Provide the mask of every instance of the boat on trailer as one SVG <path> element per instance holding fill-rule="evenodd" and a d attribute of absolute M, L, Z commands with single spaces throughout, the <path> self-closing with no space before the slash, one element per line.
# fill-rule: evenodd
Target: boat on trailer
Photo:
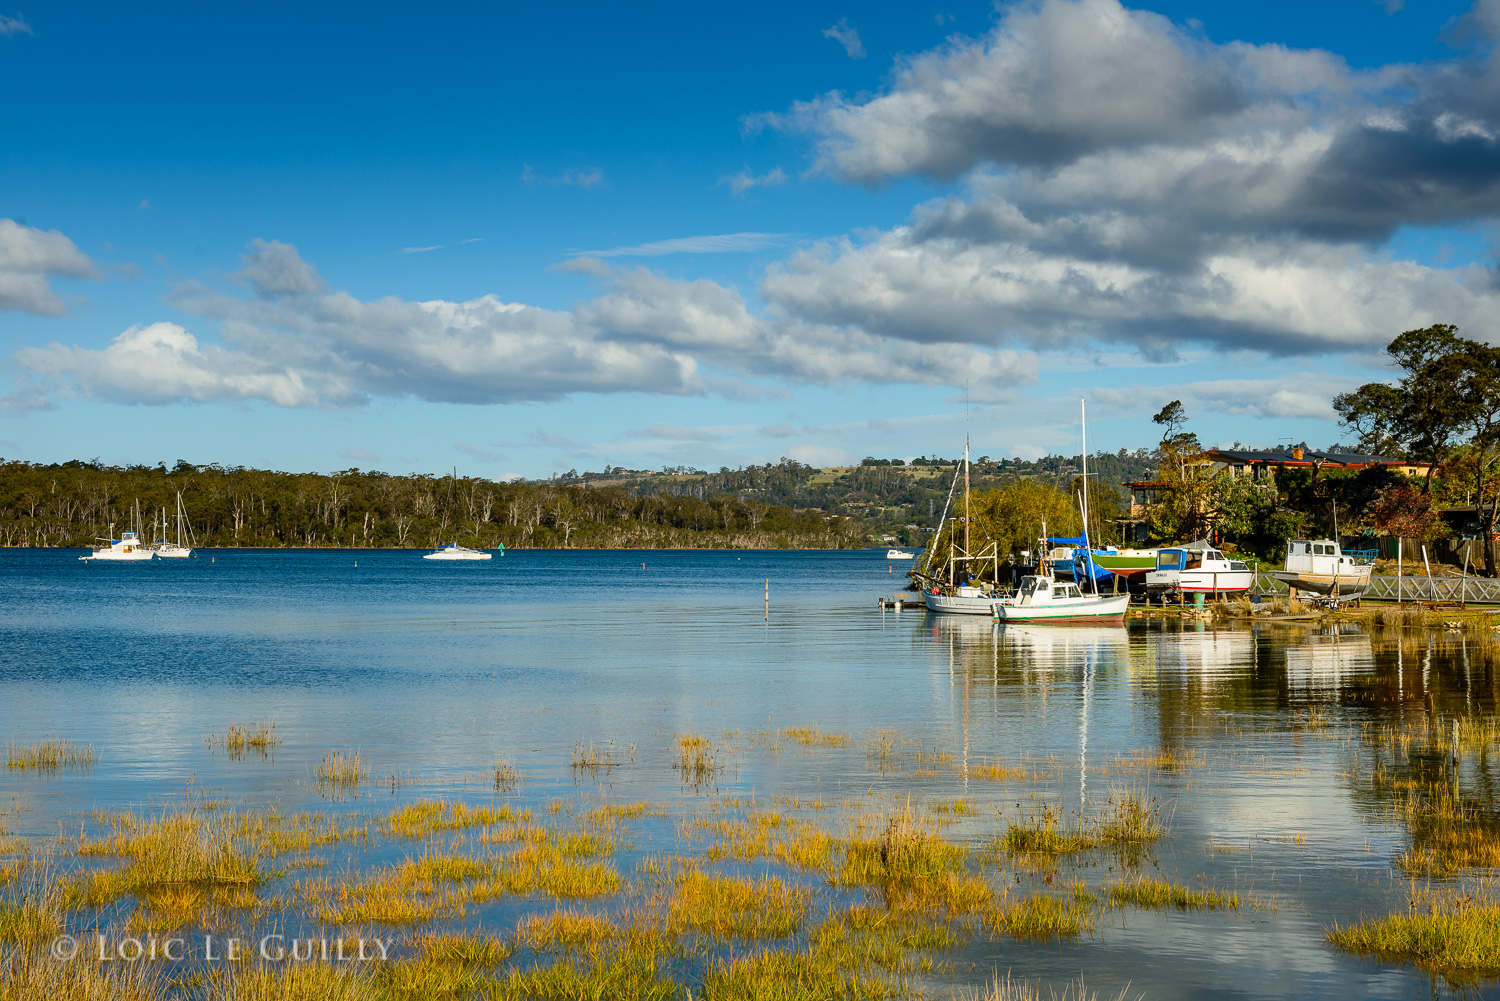
<path fill-rule="evenodd" d="M 1182 546 L 1161 548 L 1157 554 L 1157 568 L 1145 574 L 1148 591 L 1219 595 L 1244 593 L 1253 586 L 1255 574 L 1245 563 L 1227 557 L 1208 540 L 1201 540 Z"/>
<path fill-rule="evenodd" d="M 1292 540 L 1287 543 L 1285 569 L 1270 572 L 1272 576 L 1288 585 L 1293 596 L 1302 591 L 1343 599 L 1359 598 L 1369 589 L 1375 554 L 1374 550 L 1343 553 L 1339 541 L 1325 540 Z"/>

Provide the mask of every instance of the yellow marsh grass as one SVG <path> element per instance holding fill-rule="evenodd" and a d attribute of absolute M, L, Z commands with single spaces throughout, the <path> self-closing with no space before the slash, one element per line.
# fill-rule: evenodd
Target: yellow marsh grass
<path fill-rule="evenodd" d="M 533 916 L 520 922 L 516 929 L 515 940 L 517 945 L 538 952 L 553 950 L 564 951 L 594 949 L 618 935 L 620 930 L 606 917 L 569 910 Z"/>
<path fill-rule="evenodd" d="M 690 734 L 678 736 L 674 766 L 680 773 L 684 782 L 698 785 L 711 779 L 719 767 L 714 759 L 712 746 L 706 738 Z"/>
<path fill-rule="evenodd" d="M 763 951 L 715 961 L 705 973 L 702 991 L 704 1001 L 777 1001 L 795 999 L 872 999 L 908 996 L 905 974 L 932 969 L 931 954 L 952 950 L 962 943 L 962 935 L 945 923 L 935 923 L 873 907 L 854 907 L 812 930 L 807 947 L 791 951 Z"/>
<path fill-rule="evenodd" d="M 755 880 L 739 877 L 709 875 L 695 868 L 687 868 L 677 873 L 669 887 L 670 895 L 668 925 L 670 929 L 721 938 L 732 936 L 745 939 L 785 938 L 794 934 L 799 928 L 809 900 L 810 893 L 771 877 Z"/>
<path fill-rule="evenodd" d="M 45 948 L 13 948 L 0 955 L 0 993 L 8 1001 L 163 1001 L 168 997 L 167 984 L 160 967 L 147 962 L 104 965 L 79 960 L 63 963 L 53 960 Z"/>
<path fill-rule="evenodd" d="M 1072 940 L 1094 929 L 1093 913 L 1082 901 L 1075 899 L 1066 901 L 1044 895 L 1033 895 L 1016 902 L 999 906 L 984 913 L 983 920 L 992 935 L 1003 933 L 1020 940 L 1047 941 L 1057 939 Z"/>
<path fill-rule="evenodd" d="M 544 831 L 537 831 L 532 838 L 497 862 L 490 874 L 467 891 L 471 900 L 486 901 L 506 894 L 522 896 L 538 893 L 557 897 L 589 899 L 615 895 L 619 892 L 621 881 L 617 869 L 605 863 L 579 861 L 602 848 L 601 842 L 587 840 L 587 835 L 552 838 Z"/>
<path fill-rule="evenodd" d="M 207 815 L 194 811 L 143 818 L 121 818 L 117 834 L 106 840 L 79 842 L 79 855 L 122 858 L 129 862 L 122 870 L 82 873 L 67 884 L 67 892 L 79 903 L 97 907 L 127 892 L 139 897 L 172 886 L 209 887 L 254 887 L 263 881 L 258 852 L 239 837 L 233 815 Z"/>
<path fill-rule="evenodd" d="M 993 846 L 997 854 L 1057 856 L 1106 846 L 1137 847 L 1156 841 L 1165 834 L 1166 829 L 1161 817 L 1161 806 L 1155 799 L 1144 799 L 1131 792 L 1113 792 L 1101 812 L 1086 817 L 1072 816 L 1065 819 L 1059 807 L 1046 805 L 1022 821 L 1010 823 L 1003 838 L 997 838 Z"/>
<path fill-rule="evenodd" d="M 212 747 L 222 747 L 233 757 L 242 757 L 247 751 L 266 752 L 282 741 L 275 733 L 275 722 L 263 722 L 252 726 L 231 725 L 224 734 L 211 734 L 205 737 L 205 743 Z"/>
<path fill-rule="evenodd" d="M 374 995 L 372 974 L 363 969 L 318 963 L 245 964 L 226 964 L 211 971 L 206 997 L 207 1001 L 364 1001 Z"/>
<path fill-rule="evenodd" d="M 36 944 L 62 931 L 62 916 L 67 904 L 65 895 L 45 863 L 32 863 L 25 866 L 12 880 L 15 885 L 0 902 L 0 943 Z"/>
<path fill-rule="evenodd" d="M 666 963 L 649 942 L 638 943 L 633 939 L 629 945 L 591 957 L 585 963 L 565 959 L 551 966 L 511 971 L 509 977 L 488 987 L 485 996 L 490 1001 L 570 1001 L 574 999 L 605 999 L 625 1001 L 669 1001 L 679 996 L 677 986 L 668 978 Z"/>
<path fill-rule="evenodd" d="M 337 790 L 357 786 L 361 780 L 369 775 L 369 769 L 363 761 L 359 752 L 332 751 L 323 757 L 314 770 L 314 779 L 318 785 Z"/>
<path fill-rule="evenodd" d="M 52 772 L 62 768 L 87 769 L 95 763 L 96 757 L 91 745 L 75 743 L 64 739 L 50 738 L 34 744 L 7 743 L 6 748 L 7 765 L 9 769 L 43 772 Z"/>
<path fill-rule="evenodd" d="M 1436 907 L 1426 912 L 1413 910 L 1346 926 L 1335 924 L 1324 932 L 1328 943 L 1346 952 L 1394 963 L 1409 963 L 1459 982 L 1500 974 L 1500 905 L 1461 903 L 1452 907 Z"/>
<path fill-rule="evenodd" d="M 453 932 L 440 933 L 429 933 L 416 936 L 412 942 L 413 951 L 421 958 L 432 962 L 474 967 L 494 967 L 505 961 L 512 953 L 512 947 L 497 939 L 480 935 L 469 935 Z"/>
<path fill-rule="evenodd" d="M 802 747 L 813 748 L 840 748 L 848 746 L 848 737 L 844 734 L 826 734 L 813 727 L 785 728 L 780 731 L 780 736 L 792 740 Z"/>
<path fill-rule="evenodd" d="M 583 771 L 591 775 L 598 770 L 618 767 L 624 763 L 616 759 L 612 742 L 604 749 L 597 748 L 591 740 L 587 745 L 579 741 L 574 747 L 572 766 L 575 771 Z"/>
<path fill-rule="evenodd" d="M 1158 772 L 1173 774 L 1204 767 L 1206 762 L 1202 755 L 1193 751 L 1186 751 L 1170 748 L 1162 748 L 1155 750 L 1142 750 L 1113 759 L 1101 770 L 1099 774 Z"/>
<path fill-rule="evenodd" d="M 532 817 L 529 810 L 514 811 L 508 804 L 497 807 L 469 807 L 461 802 L 421 801 L 403 806 L 389 813 L 381 827 L 387 836 L 411 839 L 426 839 L 439 832 L 502 825 L 515 825 L 528 823 Z"/>
<path fill-rule="evenodd" d="M 1160 880 L 1142 878 L 1114 884 L 1109 890 L 1109 899 L 1117 905 L 1159 910 L 1174 908 L 1181 910 L 1196 909 L 1220 909 L 1239 910 L 1240 902 L 1236 893 L 1211 890 L 1194 890 L 1183 885 Z"/>

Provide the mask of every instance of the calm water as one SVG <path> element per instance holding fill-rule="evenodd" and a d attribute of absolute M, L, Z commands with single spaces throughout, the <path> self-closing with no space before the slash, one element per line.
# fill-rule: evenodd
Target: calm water
<path fill-rule="evenodd" d="M 1325 925 L 1404 907 L 1406 881 L 1391 865 L 1411 837 L 1363 778 L 1372 757 L 1371 727 L 1433 712 L 1490 715 L 1497 708 L 1491 654 L 1454 633 L 1400 646 L 1358 629 L 1149 625 L 1123 629 L 999 628 L 986 621 L 878 611 L 874 598 L 900 586 L 879 553 L 513 551 L 486 564 L 422 562 L 414 552 L 202 551 L 200 559 L 117 566 L 79 563 L 77 551 L 0 551 L 0 732 L 8 742 L 56 736 L 91 742 L 101 759 L 92 770 L 39 777 L 0 773 L 0 793 L 22 810 L 7 822 L 14 832 L 41 837 L 77 825 L 82 812 L 178 803 L 189 783 L 240 806 L 382 811 L 405 798 L 493 799 L 487 780 L 498 757 L 516 764 L 523 782 L 509 799 L 537 804 L 585 796 L 684 805 L 718 794 L 967 800 L 971 813 L 945 833 L 984 845 L 1016 811 L 1044 802 L 1087 811 L 1125 787 L 1166 802 L 1172 835 L 1144 863 L 1148 873 L 1235 890 L 1266 905 L 1233 913 L 1117 912 L 1076 944 L 975 940 L 928 989 L 984 982 L 994 969 L 1059 982 L 1083 973 L 1091 989 L 1157 998 L 1255 997 L 1406 998 L 1445 990 L 1415 969 L 1357 961 L 1322 945 Z M 379 777 L 395 772 L 401 783 L 368 783 L 356 797 L 332 805 L 311 782 L 312 768 L 330 749 L 358 749 Z M 711 790 L 686 787 L 671 766 L 675 738 L 690 731 L 718 742 L 727 766 Z M 269 760 L 234 760 L 205 746 L 205 734 L 270 719 L 283 740 Z M 952 768 L 913 778 L 913 769 L 872 770 L 867 748 L 883 739 L 954 756 Z M 795 725 L 849 735 L 849 747 L 813 754 L 768 750 L 755 734 Z M 1046 778 L 1012 786 L 970 779 L 965 767 L 995 761 L 1036 763 Z M 1461 794 L 1493 817 L 1499 792 L 1484 760 L 1464 765 Z M 612 750 L 621 766 L 591 780 L 570 768 L 579 741 Z M 1131 757 L 1166 750 L 1198 762 L 1176 774 L 1131 766 Z M 671 824 L 665 822 L 636 851 L 670 848 Z M 1470 993 L 1500 997 L 1494 983 Z"/>

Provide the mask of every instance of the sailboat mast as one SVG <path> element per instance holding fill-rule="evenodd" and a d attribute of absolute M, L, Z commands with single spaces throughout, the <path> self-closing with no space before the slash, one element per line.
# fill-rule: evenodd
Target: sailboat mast
<path fill-rule="evenodd" d="M 1083 522 L 1085 572 L 1096 593 L 1097 589 L 1088 531 L 1088 505 L 1089 489 L 1087 465 L 1086 426 L 1086 400 L 1080 399 L 1081 428 L 1081 462 L 1083 486 L 1080 504 Z"/>
<path fill-rule="evenodd" d="M 965 498 L 965 545 L 964 550 L 966 558 L 970 553 L 971 549 L 970 530 L 970 476 L 969 453 L 969 443 L 966 439 L 964 454 Z"/>

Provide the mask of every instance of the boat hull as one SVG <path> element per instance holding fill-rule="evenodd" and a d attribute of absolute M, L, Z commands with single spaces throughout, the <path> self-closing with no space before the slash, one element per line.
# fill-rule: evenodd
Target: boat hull
<path fill-rule="evenodd" d="M 924 592 L 923 596 L 926 606 L 930 611 L 947 613 L 989 616 L 993 614 L 993 607 L 998 599 L 993 597 L 946 595 Z"/>
<path fill-rule="evenodd" d="M 915 553 L 910 553 L 897 550 L 887 550 L 886 558 L 890 560 L 911 560 L 915 558 Z"/>
<path fill-rule="evenodd" d="M 97 552 L 89 556 L 79 558 L 84 561 L 121 562 L 127 562 L 148 561 L 152 559 L 154 554 L 147 550 L 136 550 L 128 553 L 107 551 Z"/>
<path fill-rule="evenodd" d="M 1184 571 L 1156 571 L 1147 575 L 1147 586 L 1153 590 L 1174 590 L 1186 593 L 1230 594 L 1248 591 L 1253 585 L 1255 573 L 1249 570 L 1209 571 L 1188 570 Z"/>
<path fill-rule="evenodd" d="M 1036 624 L 1090 624 L 1097 625 L 1122 623 L 1130 600 L 1129 594 L 1116 596 L 1040 603 L 1035 605 L 995 604 L 993 616 L 996 622 Z"/>
<path fill-rule="evenodd" d="M 1338 575 L 1316 574 L 1303 571 L 1271 571 L 1272 576 L 1288 585 L 1291 590 L 1301 592 L 1309 592 L 1321 595 L 1332 595 L 1336 587 L 1339 598 L 1356 598 L 1362 596 L 1370 585 L 1370 568 L 1366 567 L 1363 575 L 1342 574 Z"/>
<path fill-rule="evenodd" d="M 169 544 L 153 551 L 155 556 L 162 559 L 190 558 L 192 550 L 186 547 L 179 547 Z"/>
<path fill-rule="evenodd" d="M 467 561 L 488 560 L 492 559 L 492 554 L 485 552 L 474 552 L 459 554 L 444 552 L 425 554 L 422 558 L 426 560 L 445 561 Z"/>

